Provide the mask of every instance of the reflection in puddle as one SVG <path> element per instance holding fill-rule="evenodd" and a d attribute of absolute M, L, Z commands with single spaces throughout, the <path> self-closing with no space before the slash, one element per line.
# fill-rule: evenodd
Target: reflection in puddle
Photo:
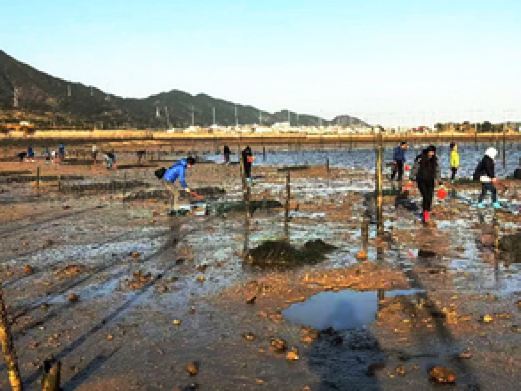
<path fill-rule="evenodd" d="M 303 303 L 295 303 L 282 312 L 284 317 L 291 322 L 310 327 L 319 330 L 323 330 L 330 327 L 336 330 L 343 330 L 363 327 L 372 323 L 376 318 L 378 307 L 378 291 L 368 291 L 362 292 L 350 290 L 346 290 L 338 292 L 321 292 L 311 297 Z M 414 289 L 407 290 L 379 291 L 387 297 L 393 297 L 418 294 L 424 291 Z"/>

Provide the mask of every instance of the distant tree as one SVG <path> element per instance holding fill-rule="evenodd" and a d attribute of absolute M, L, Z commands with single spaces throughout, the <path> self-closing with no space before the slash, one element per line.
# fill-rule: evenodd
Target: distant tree
<path fill-rule="evenodd" d="M 493 128 L 492 124 L 488 121 L 485 121 L 481 124 L 480 131 L 485 133 L 490 132 L 492 132 Z"/>

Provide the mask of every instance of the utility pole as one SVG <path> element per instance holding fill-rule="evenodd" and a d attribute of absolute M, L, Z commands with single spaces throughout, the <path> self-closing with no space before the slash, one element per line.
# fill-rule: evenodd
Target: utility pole
<path fill-rule="evenodd" d="M 68 84 L 67 87 L 67 96 L 70 97 L 72 96 L 72 92 L 70 84 Z"/>
<path fill-rule="evenodd" d="M 192 119 L 192 127 L 196 126 L 195 125 L 195 116 L 194 107 L 192 104 L 192 111 L 191 115 Z"/>
<path fill-rule="evenodd" d="M 156 115 L 155 113 L 156 118 L 160 118 L 161 114 L 160 115 L 160 110 L 158 106 L 156 106 Z"/>
<path fill-rule="evenodd" d="M 239 124 L 238 119 L 238 111 L 237 106 L 236 104 L 234 108 L 235 120 L 235 125 L 238 129 Z"/>
<path fill-rule="evenodd" d="M 298 128 L 299 124 L 299 113 L 296 113 L 296 125 Z"/>
<path fill-rule="evenodd" d="M 94 96 L 93 88 L 91 85 L 90 90 L 90 95 L 91 97 Z"/>
<path fill-rule="evenodd" d="M 290 127 L 291 125 L 291 118 L 289 108 L 288 110 L 288 123 Z"/>
<path fill-rule="evenodd" d="M 14 108 L 18 108 L 19 106 L 19 88 L 15 87 L 13 89 L 13 106 Z"/>
<path fill-rule="evenodd" d="M 165 113 L 166 119 L 167 129 L 170 129 L 171 127 L 169 116 L 168 107 L 166 106 L 164 106 Z"/>
<path fill-rule="evenodd" d="M 262 113 L 263 112 L 259 111 L 259 125 L 262 125 Z"/>

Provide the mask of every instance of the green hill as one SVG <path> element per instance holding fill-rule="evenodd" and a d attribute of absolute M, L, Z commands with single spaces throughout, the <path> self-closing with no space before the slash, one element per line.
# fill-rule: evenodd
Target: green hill
<path fill-rule="evenodd" d="M 168 126 L 185 127 L 192 124 L 192 109 L 196 125 L 207 126 L 213 124 L 213 107 L 216 112 L 216 122 L 220 125 L 235 125 L 235 107 L 237 107 L 239 124 L 250 124 L 259 123 L 260 110 L 251 106 L 240 105 L 203 94 L 192 95 L 182 91 L 174 90 L 164 92 L 141 99 L 125 98 L 105 93 L 100 89 L 54 77 L 18 61 L 0 50 L 0 108 L 4 120 L 20 118 L 20 112 L 28 118 L 33 118 L 39 127 L 54 126 L 72 126 L 88 128 L 164 128 Z M 337 117 L 330 122 L 315 116 L 291 113 L 291 125 L 300 125 L 311 125 L 336 123 L 344 125 L 365 124 L 359 119 L 345 115 Z M 288 121 L 288 110 L 283 110 L 275 113 L 262 111 L 262 124 L 270 125 L 276 122 Z M 17 98 L 17 107 L 15 107 L 15 89 Z"/>

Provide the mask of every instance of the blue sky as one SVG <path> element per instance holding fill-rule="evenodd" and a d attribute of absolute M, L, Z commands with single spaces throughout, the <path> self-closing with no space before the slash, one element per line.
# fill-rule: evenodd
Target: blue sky
<path fill-rule="evenodd" d="M 147 1 L 127 0 L 74 0 L 0 0 L 0 48 L 16 58 L 53 75 L 95 86 L 122 96 L 140 97 L 177 88 L 192 93 L 203 92 L 240 103 L 250 104 L 272 111 L 284 108 L 329 117 L 339 114 L 354 114 L 370 121 L 389 125 L 429 123 L 435 120 L 489 120 L 521 119 L 521 0 L 345 0 L 299 1 L 151 0 Z"/>

